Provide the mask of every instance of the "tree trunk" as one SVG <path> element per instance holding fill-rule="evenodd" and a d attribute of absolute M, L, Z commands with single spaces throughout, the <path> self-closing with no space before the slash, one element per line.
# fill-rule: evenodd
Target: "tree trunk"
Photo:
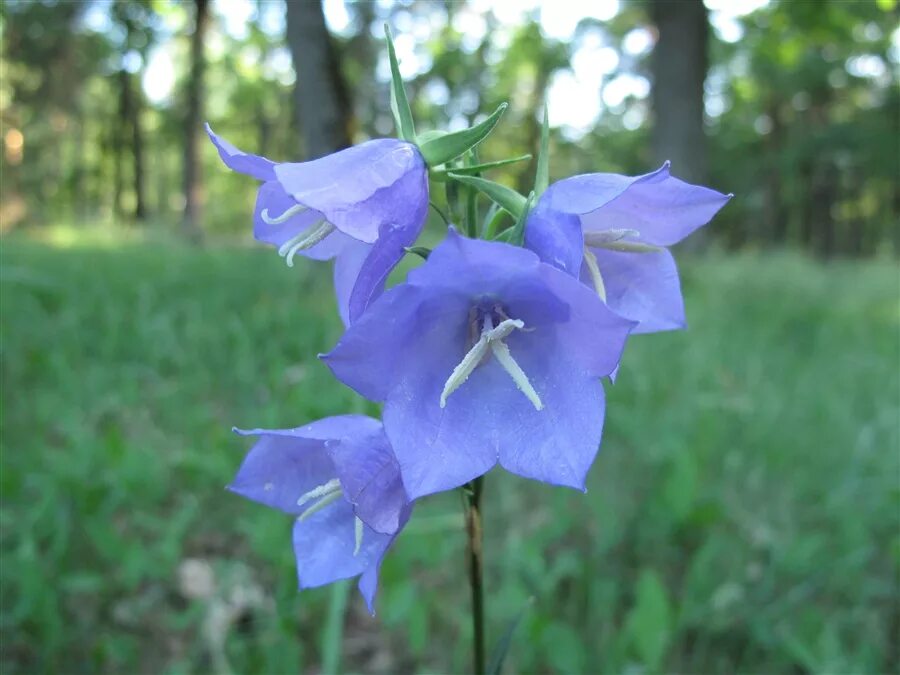
<path fill-rule="evenodd" d="M 708 32 L 707 11 L 702 0 L 651 0 L 651 15 L 658 32 L 658 39 L 653 51 L 651 64 L 653 80 L 652 103 L 654 118 L 652 144 L 654 156 L 658 164 L 671 159 L 673 173 L 684 180 L 695 183 L 702 183 L 706 180 L 707 166 L 706 141 L 703 128 L 704 113 L 703 88 L 708 66 L 707 47 Z"/>
<path fill-rule="evenodd" d="M 143 135 L 141 123 L 141 117 L 143 106 L 143 98 L 139 78 L 131 78 L 135 84 L 132 93 L 131 117 L 130 121 L 132 134 L 133 174 L 135 197 L 135 209 L 134 216 L 136 221 L 141 222 L 146 220 L 147 213 L 146 196 L 144 185 L 145 181 L 144 162 Z"/>
<path fill-rule="evenodd" d="M 309 159 L 320 157 L 350 145 L 350 132 L 352 120 L 350 101 L 340 72 L 339 61 L 325 23 L 321 2 L 317 0 L 286 0 L 287 12 L 287 36 L 297 77 L 294 94 L 298 125 L 304 141 L 304 154 Z"/>
<path fill-rule="evenodd" d="M 187 107 L 184 130 L 185 134 L 184 175 L 183 189 L 185 201 L 183 220 L 183 230 L 188 239 L 195 243 L 202 241 L 202 182 L 200 158 L 200 133 L 203 116 L 202 103 L 205 66 L 204 41 L 209 13 L 208 0 L 194 0 L 195 10 L 195 20 L 194 29 L 191 39 L 191 66 L 187 92 Z"/>

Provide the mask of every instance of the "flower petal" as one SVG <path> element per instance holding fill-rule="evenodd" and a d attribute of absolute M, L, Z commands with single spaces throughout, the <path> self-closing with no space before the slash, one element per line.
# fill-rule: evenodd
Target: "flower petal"
<path fill-rule="evenodd" d="M 374 600 L 377 589 L 379 572 L 383 561 L 387 551 L 408 521 L 412 510 L 412 504 L 408 504 L 400 515 L 400 522 L 398 531 L 391 536 L 383 551 L 375 559 L 374 564 L 369 564 L 361 576 L 358 583 L 358 588 L 366 603 L 370 614 L 374 615 Z"/>
<path fill-rule="evenodd" d="M 356 516 L 378 532 L 392 534 L 400 527 L 400 514 L 408 501 L 401 482 L 397 460 L 379 423 L 377 430 L 364 434 L 354 434 L 343 438 L 340 442 L 329 445 L 328 451 L 335 465 L 346 498 L 353 504 Z"/>
<path fill-rule="evenodd" d="M 544 407 L 540 412 L 514 399 L 517 411 L 514 424 L 508 426 L 515 433 L 500 444 L 500 464 L 507 470 L 522 476 L 557 485 L 583 490 L 587 473 L 599 449 L 604 419 L 605 403 L 602 382 L 586 373 L 584 368 L 566 355 L 565 350 L 553 345 L 549 337 L 543 346 L 531 336 L 523 336 L 517 340 L 528 347 L 516 350 L 516 343 L 511 341 L 510 348 L 542 399 Z"/>
<path fill-rule="evenodd" d="M 603 277 L 606 288 L 608 305 L 615 313 L 640 323 L 634 330 L 634 334 L 683 329 L 686 324 L 684 308 L 677 268 L 672 254 L 665 249 L 652 253 L 619 252 L 600 249 L 592 249 L 598 261 L 598 267 Z M 582 278 L 587 279 L 583 272 Z"/>
<path fill-rule="evenodd" d="M 489 385 L 497 383 L 495 377 L 481 387 L 471 388 L 473 381 L 478 382 L 483 368 L 478 368 L 461 388 L 449 397 L 446 408 L 440 408 L 441 393 L 447 379 L 466 353 L 467 325 L 463 309 L 463 320 L 444 324 L 420 324 L 417 339 L 406 347 L 404 361 L 392 386 L 383 411 L 384 426 L 398 462 L 407 496 L 412 500 L 421 496 L 457 487 L 488 471 L 497 461 L 497 430 L 485 416 L 499 403 Z M 505 379 L 502 384 L 512 389 L 527 405 L 531 405 L 516 389 L 506 373 L 498 368 Z"/>
<path fill-rule="evenodd" d="M 288 194 L 297 202 L 322 213 L 331 224 L 354 238 L 372 244 L 377 237 L 380 226 L 385 223 L 405 222 L 405 213 L 421 211 L 423 223 L 428 192 L 425 165 L 417 149 L 412 144 L 393 139 L 376 139 L 309 162 L 279 164 L 274 168 L 275 175 Z"/>
<path fill-rule="evenodd" d="M 360 548 L 356 552 L 355 519 L 353 509 L 349 502 L 342 499 L 317 512 L 304 521 L 296 521 L 293 530 L 293 541 L 300 589 L 322 586 L 338 580 L 355 577 L 371 567 L 376 567 L 392 540 L 392 536 L 378 533 L 364 525 Z"/>
<path fill-rule="evenodd" d="M 419 235 L 424 218 L 418 221 L 404 225 L 385 224 L 380 229 L 378 238 L 360 267 L 348 304 L 348 313 L 349 323 L 357 320 L 362 313 L 375 299 L 381 295 L 390 273 L 406 253 L 405 247 L 412 245 Z"/>
<path fill-rule="evenodd" d="M 621 316 L 603 302 L 591 288 L 553 267 L 543 265 L 540 271 L 541 280 L 557 299 L 567 305 L 568 315 L 567 320 L 556 325 L 559 352 L 570 356 L 588 372 L 597 377 L 608 375 L 617 368 L 629 334 L 637 325 L 636 321 Z M 533 311 L 540 309 L 540 304 L 535 304 Z"/>
<path fill-rule="evenodd" d="M 297 515 L 305 510 L 296 503 L 303 494 L 337 477 L 337 472 L 323 441 L 303 436 L 297 429 L 274 430 L 258 429 L 249 431 L 235 430 L 238 434 L 260 436 L 258 440 L 248 453 L 234 479 L 228 489 L 249 499 L 291 514 Z"/>
<path fill-rule="evenodd" d="M 350 302 L 362 268 L 373 249 L 377 244 L 368 244 L 354 240 L 341 232 L 337 231 L 331 236 L 338 235 L 345 238 L 349 242 L 335 259 L 334 268 L 334 283 L 339 313 L 345 326 L 350 326 Z"/>
<path fill-rule="evenodd" d="M 392 288 L 375 301 L 344 333 L 337 344 L 329 353 L 320 355 L 336 377 L 366 398 L 376 401 L 384 400 L 390 391 L 403 364 L 409 361 L 408 349 L 411 341 L 423 327 L 431 326 L 435 330 L 454 332 L 465 325 L 469 302 L 463 298 L 430 297 L 423 288 L 406 283 Z"/>
<path fill-rule="evenodd" d="M 659 171 L 639 177 L 619 196 L 604 206 L 582 216 L 582 223 L 585 231 L 591 231 L 622 228 L 637 230 L 640 234 L 638 239 L 643 242 L 659 246 L 670 246 L 680 241 L 697 229 L 709 222 L 731 197 L 705 187 L 690 184 L 670 176 L 668 162 Z"/>
<path fill-rule="evenodd" d="M 240 150 L 213 132 L 208 122 L 205 128 L 210 139 L 216 147 L 223 162 L 230 168 L 235 171 L 249 175 L 261 181 L 275 180 L 274 162 L 263 157 L 246 153 Z"/>
<path fill-rule="evenodd" d="M 526 220 L 524 235 L 524 244 L 528 249 L 537 253 L 541 261 L 574 275 L 574 270 L 580 269 L 583 255 L 583 235 L 579 218 L 575 215 L 555 211 L 549 208 L 546 203 L 539 201 Z"/>
<path fill-rule="evenodd" d="M 489 470 L 499 460 L 509 471 L 555 484 L 582 489 L 585 475 L 599 447 L 603 409 L 601 382 L 560 350 L 554 328 L 549 326 L 530 333 L 515 332 L 507 338 L 509 349 L 543 402 L 543 410 L 537 410 L 495 358 L 484 362 L 447 400 L 445 409 L 439 403 L 442 385 L 454 364 L 454 355 L 442 364 L 421 357 L 417 351 L 410 354 L 410 366 L 384 406 L 384 425 L 396 455 L 409 499 L 457 487 Z M 424 343 L 419 348 L 430 354 L 442 346 Z"/>

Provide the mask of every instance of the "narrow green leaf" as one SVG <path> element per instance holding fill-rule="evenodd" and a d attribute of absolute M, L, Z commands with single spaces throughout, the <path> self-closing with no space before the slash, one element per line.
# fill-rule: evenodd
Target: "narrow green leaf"
<path fill-rule="evenodd" d="M 486 179 L 458 174 L 454 171 L 447 175 L 460 183 L 473 187 L 483 193 L 516 218 L 521 215 L 525 206 L 526 200 L 521 194 L 510 188 Z"/>
<path fill-rule="evenodd" d="M 533 603 L 534 598 L 530 598 L 524 608 L 512 619 L 492 652 L 487 669 L 487 673 L 491 675 L 500 675 L 506 657 L 509 651 L 513 636 L 526 613 Z"/>
<path fill-rule="evenodd" d="M 427 164 L 431 167 L 440 165 L 457 157 L 476 146 L 487 137 L 494 128 L 508 105 L 505 101 L 489 117 L 479 124 L 464 130 L 448 133 L 439 137 L 426 140 L 419 139 L 419 148 Z"/>
<path fill-rule="evenodd" d="M 524 237 L 524 229 L 527 218 L 535 198 L 535 194 L 533 190 L 529 195 L 526 201 L 523 209 L 517 220 L 516 224 L 510 230 L 509 242 L 518 246 L 522 245 Z"/>
<path fill-rule="evenodd" d="M 410 107 L 401 76 L 389 25 L 385 23 L 384 28 L 388 49 L 392 79 L 391 94 L 391 106 L 399 134 L 402 139 L 411 142 L 415 142 L 416 136 Z"/>
<path fill-rule="evenodd" d="M 540 148 L 537 160 L 535 183 L 534 189 L 535 193 L 538 197 L 546 190 L 549 184 L 549 133 L 548 110 L 547 105 L 545 100 L 543 111 L 543 121 L 540 142 Z"/>
<path fill-rule="evenodd" d="M 465 227 L 467 235 L 471 238 L 477 238 L 477 215 L 478 211 L 477 207 L 478 191 L 470 186 L 467 191 L 466 200 L 466 208 Z M 477 163 L 477 151 L 474 149 L 466 154 L 466 165 L 469 167 Z"/>
<path fill-rule="evenodd" d="M 332 673 L 340 672 L 340 663 L 342 651 L 345 613 L 348 598 L 351 587 L 349 582 L 343 581 L 332 585 L 326 622 L 322 637 L 322 666 L 323 672 Z"/>
<path fill-rule="evenodd" d="M 491 202 L 483 220 L 480 230 L 482 239 L 491 239 L 495 235 L 500 222 L 509 214 L 504 211 L 495 203 Z"/>
<path fill-rule="evenodd" d="M 461 167 L 456 167 L 451 170 L 444 169 L 434 170 L 430 173 L 431 177 L 437 180 L 447 180 L 447 174 L 451 172 L 456 174 L 465 175 L 475 175 L 488 170 L 519 162 L 531 160 L 532 155 L 526 154 L 511 158 Z"/>

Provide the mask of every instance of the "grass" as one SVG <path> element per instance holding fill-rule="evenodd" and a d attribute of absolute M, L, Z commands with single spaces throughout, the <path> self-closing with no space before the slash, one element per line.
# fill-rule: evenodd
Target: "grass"
<path fill-rule="evenodd" d="M 31 242 L 6 238 L 0 246 L 2 388 L 0 510 L 2 672 L 316 672 L 321 666 L 357 672 L 462 672 L 469 664 L 468 604 L 459 496 L 448 494 L 425 500 L 384 566 L 376 619 L 369 619 L 357 594 L 344 586 L 296 592 L 288 519 L 223 491 L 248 444 L 230 434 L 230 426 L 292 426 L 324 415 L 378 410 L 338 384 L 315 357 L 340 336 L 326 269 L 286 269 L 270 251 L 236 248 L 190 250 L 162 243 Z M 508 623 L 525 610 L 507 661 L 508 672 L 897 672 L 900 442 L 898 438 L 898 269 L 892 262 L 817 264 L 788 254 L 685 261 L 682 266 L 691 330 L 634 338 L 610 398 L 603 450 L 591 473 L 588 496 L 493 472 L 486 481 L 486 578 L 489 643 L 499 641 Z"/>

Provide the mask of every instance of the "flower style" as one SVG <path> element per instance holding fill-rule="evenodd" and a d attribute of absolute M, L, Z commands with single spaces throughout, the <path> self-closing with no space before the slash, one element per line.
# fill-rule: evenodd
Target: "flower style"
<path fill-rule="evenodd" d="M 384 402 L 384 426 L 399 463 L 404 486 L 410 499 L 463 485 L 499 463 L 514 474 L 583 490 L 586 473 L 598 451 L 603 423 L 604 395 L 600 377 L 609 374 L 616 366 L 633 323 L 615 314 L 588 288 L 552 266 L 541 263 L 535 253 L 508 244 L 463 238 L 451 228 L 447 239 L 432 252 L 424 265 L 410 272 L 407 281 L 387 291 L 346 332 L 334 349 L 323 357 L 336 376 L 365 397 Z"/>
<path fill-rule="evenodd" d="M 344 415 L 323 419 L 295 429 L 234 431 L 259 438 L 250 450 L 229 489 L 247 498 L 296 516 L 293 539 L 300 588 L 318 587 L 342 579 L 360 576 L 358 587 L 371 613 L 382 559 L 409 517 L 411 509 L 402 487 L 397 464 L 380 422 L 362 415 Z"/>
<path fill-rule="evenodd" d="M 414 144 L 394 139 L 375 139 L 315 160 L 299 163 L 276 163 L 262 157 L 245 153 L 215 134 L 207 124 L 207 131 L 225 164 L 232 169 L 262 181 L 254 210 L 254 235 L 257 240 L 277 246 L 280 254 L 291 267 L 295 254 L 316 260 L 335 259 L 334 280 L 339 310 L 346 325 L 352 323 L 383 290 L 388 275 L 420 233 L 427 216 L 428 194 L 427 172 L 423 158 Z"/>
<path fill-rule="evenodd" d="M 666 247 L 677 243 L 708 222 L 731 197 L 708 188 L 689 184 L 670 176 L 668 162 L 655 172 L 635 177 L 604 173 L 596 173 L 574 176 L 551 185 L 536 203 L 525 224 L 525 244 L 545 262 L 583 280 L 616 312 L 639 323 L 634 333 L 645 333 L 683 328 L 686 322 L 676 263 Z"/>

